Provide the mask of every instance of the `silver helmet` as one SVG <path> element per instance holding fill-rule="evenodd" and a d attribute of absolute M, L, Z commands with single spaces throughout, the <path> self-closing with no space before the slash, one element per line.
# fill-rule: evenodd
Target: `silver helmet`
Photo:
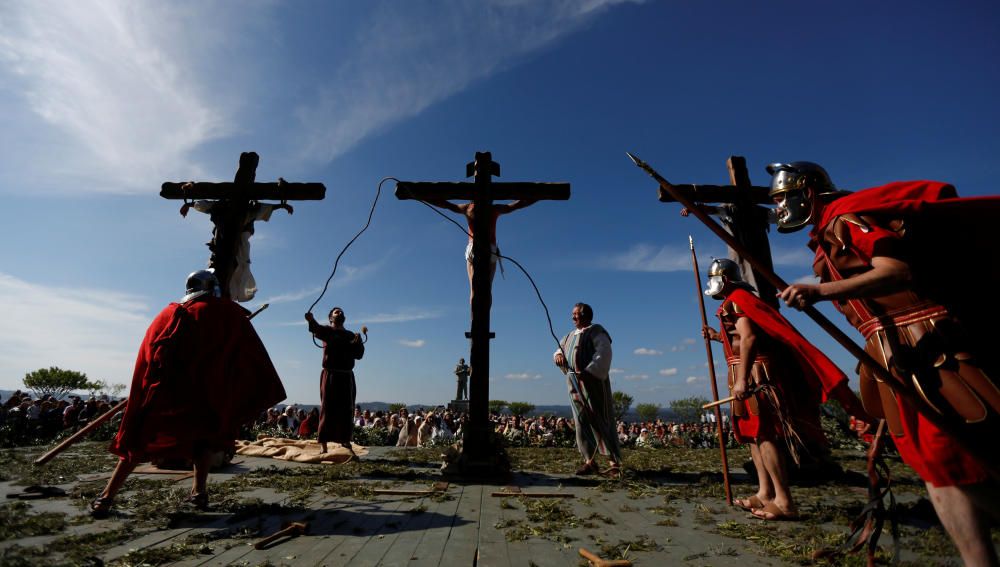
<path fill-rule="evenodd" d="M 193 272 L 187 277 L 186 284 L 186 295 L 179 301 L 182 303 L 192 300 L 207 294 L 217 297 L 221 296 L 221 289 L 217 278 L 212 269 L 206 269 Z"/>
<path fill-rule="evenodd" d="M 803 161 L 787 163 L 773 163 L 767 166 L 766 170 L 772 177 L 769 195 L 777 205 L 776 211 L 777 231 L 783 233 L 796 232 L 811 221 L 814 213 L 812 201 L 805 189 L 811 189 L 815 195 L 826 195 L 837 191 L 824 168 L 815 163 Z"/>
<path fill-rule="evenodd" d="M 727 285 L 741 287 L 752 290 L 752 286 L 743 280 L 741 270 L 738 264 L 732 260 L 723 258 L 714 259 L 708 270 L 709 281 L 708 287 L 703 293 L 717 299 L 720 299 Z"/>

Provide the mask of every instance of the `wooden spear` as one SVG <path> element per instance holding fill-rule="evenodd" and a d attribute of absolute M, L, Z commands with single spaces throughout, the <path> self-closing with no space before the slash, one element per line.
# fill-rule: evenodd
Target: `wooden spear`
<path fill-rule="evenodd" d="M 895 377 L 813 306 L 809 305 L 800 310 L 815 322 L 860 362 L 868 367 L 883 382 L 920 412 L 924 417 L 953 438 L 966 450 L 986 466 L 994 477 L 1000 477 L 1000 466 L 997 453 L 986 443 L 977 443 L 963 435 L 959 425 L 946 419 L 917 394 L 911 386 Z M 626 152 L 633 163 L 648 173 L 675 201 L 679 202 L 741 257 L 749 262 L 758 273 L 780 291 L 789 286 L 786 282 L 765 265 L 695 203 L 660 175 L 649 165 L 631 153 Z"/>
<path fill-rule="evenodd" d="M 43 465 L 67 448 L 88 435 L 95 429 L 107 421 L 119 411 L 124 409 L 128 400 L 124 399 L 110 410 L 94 419 L 84 427 L 41 456 L 33 462 L 36 465 Z"/>
<path fill-rule="evenodd" d="M 705 332 L 708 326 L 697 259 L 693 239 L 689 234 L 689 240 L 697 295 L 700 308 L 702 327 L 707 358 L 713 402 L 719 402 L 719 398 L 712 350 L 709 337 Z M 725 437 L 723 426 L 720 404 L 716 403 L 713 407 L 717 426 L 717 431 L 719 439 L 723 478 L 727 505 L 732 505 L 732 496 L 729 476 Z"/>

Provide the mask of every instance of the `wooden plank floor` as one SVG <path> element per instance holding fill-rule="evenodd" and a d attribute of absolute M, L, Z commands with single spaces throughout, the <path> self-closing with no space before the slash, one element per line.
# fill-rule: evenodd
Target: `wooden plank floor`
<path fill-rule="evenodd" d="M 283 508 L 282 514 L 234 520 L 228 513 L 208 512 L 177 528 L 146 533 L 107 552 L 102 559 L 112 561 L 135 549 L 164 548 L 193 541 L 208 541 L 199 555 L 170 564 L 178 566 L 266 565 L 396 567 L 468 566 L 473 567 L 573 567 L 586 564 L 577 553 L 581 546 L 610 560 L 611 553 L 624 554 L 637 566 L 678 564 L 706 566 L 783 565 L 779 560 L 758 556 L 745 541 L 722 536 L 713 530 L 717 521 L 755 522 L 742 513 L 726 507 L 724 503 L 696 499 L 669 502 L 660 494 L 635 494 L 625 485 L 605 485 L 597 480 L 519 471 L 506 482 L 525 493 L 570 494 L 573 498 L 531 498 L 524 496 L 491 496 L 506 486 L 452 479 L 444 493 L 361 497 L 329 496 L 320 485 L 300 504 Z M 279 542 L 257 551 L 252 544 L 290 521 L 307 521 L 308 532 Z M 244 494 L 265 503 L 287 503 L 289 496 L 265 487 Z M 393 489 L 427 490 L 427 467 L 423 467 L 417 480 L 397 482 Z M 248 457 L 241 470 L 271 467 L 274 461 Z M 557 515 L 557 521 L 547 523 L 539 518 L 540 511 Z M 359 478 L 358 482 L 383 483 L 380 479 Z M 212 476 L 210 483 L 227 478 Z M 665 513 L 675 517 L 664 523 Z"/>

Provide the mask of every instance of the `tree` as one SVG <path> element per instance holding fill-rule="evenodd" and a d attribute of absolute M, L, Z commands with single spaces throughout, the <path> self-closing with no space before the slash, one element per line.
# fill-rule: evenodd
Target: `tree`
<path fill-rule="evenodd" d="M 679 421 L 686 422 L 694 422 L 698 421 L 702 413 L 702 406 L 710 402 L 706 398 L 700 397 L 692 397 L 688 398 L 673 400 L 669 403 L 670 408 L 677 417 Z"/>
<path fill-rule="evenodd" d="M 490 414 L 498 414 L 502 412 L 504 408 L 508 406 L 508 402 L 501 400 L 490 400 L 488 403 L 488 407 Z"/>
<path fill-rule="evenodd" d="M 641 403 L 636 406 L 636 411 L 641 421 L 646 422 L 653 422 L 658 416 L 661 406 L 658 404 Z"/>
<path fill-rule="evenodd" d="M 390 403 L 388 407 L 389 413 L 393 414 L 398 413 L 401 409 L 405 409 L 407 406 L 403 403 Z"/>
<path fill-rule="evenodd" d="M 613 394 L 613 407 L 615 414 L 616 420 L 621 420 L 626 413 L 627 413 L 633 402 L 633 397 L 623 392 L 615 391 Z"/>
<path fill-rule="evenodd" d="M 52 395 L 59 400 L 71 391 L 89 390 L 93 389 L 93 384 L 89 382 L 85 373 L 69 370 L 64 370 L 57 367 L 51 367 L 47 369 L 43 368 L 26 374 L 23 381 L 25 386 L 34 392 L 37 397 Z"/>
<path fill-rule="evenodd" d="M 513 415 L 521 417 L 534 410 L 535 406 L 532 404 L 524 402 L 510 402 L 507 406 L 509 410 Z"/>

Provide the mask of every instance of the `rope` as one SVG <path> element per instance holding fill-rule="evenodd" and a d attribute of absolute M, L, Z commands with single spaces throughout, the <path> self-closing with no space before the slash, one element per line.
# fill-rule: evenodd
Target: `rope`
<path fill-rule="evenodd" d="M 367 220 L 364 226 L 344 247 L 337 256 L 331 274 L 327 279 L 321 292 L 315 301 L 312 303 L 307 311 L 311 313 L 313 309 L 319 302 L 325 294 L 331 281 L 336 273 L 341 258 L 347 250 L 369 227 L 378 201 L 380 196 L 382 186 L 386 181 L 391 180 L 398 182 L 400 181 L 393 177 L 385 177 L 378 183 L 376 195 L 371 207 Z M 322 348 L 316 341 L 315 336 L 313 336 L 313 342 L 317 347 Z"/>

